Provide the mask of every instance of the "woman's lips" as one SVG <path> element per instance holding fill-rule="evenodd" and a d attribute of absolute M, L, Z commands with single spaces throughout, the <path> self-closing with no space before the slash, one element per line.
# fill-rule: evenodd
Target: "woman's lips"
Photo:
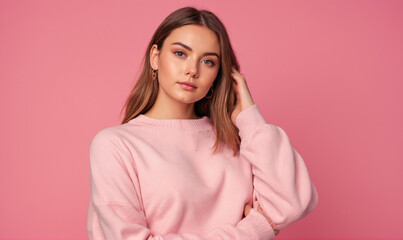
<path fill-rule="evenodd" d="M 180 86 L 184 89 L 188 91 L 193 91 L 197 88 L 193 83 L 187 82 L 178 82 Z"/>

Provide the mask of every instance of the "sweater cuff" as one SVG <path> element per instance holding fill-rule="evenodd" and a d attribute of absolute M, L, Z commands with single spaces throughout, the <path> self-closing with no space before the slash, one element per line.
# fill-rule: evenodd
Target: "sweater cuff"
<path fill-rule="evenodd" d="M 242 141 L 249 133 L 253 131 L 253 129 L 257 128 L 262 125 L 266 124 L 265 120 L 261 114 L 256 104 L 254 104 L 242 110 L 237 116 L 235 120 L 237 126 L 239 130 L 239 135 Z"/>
<path fill-rule="evenodd" d="M 249 214 L 245 218 L 245 220 L 250 221 L 250 222 L 253 227 L 255 231 L 255 233 L 258 237 L 258 239 L 273 239 L 275 235 L 274 231 L 266 218 L 259 212 L 255 209 L 251 207 Z"/>

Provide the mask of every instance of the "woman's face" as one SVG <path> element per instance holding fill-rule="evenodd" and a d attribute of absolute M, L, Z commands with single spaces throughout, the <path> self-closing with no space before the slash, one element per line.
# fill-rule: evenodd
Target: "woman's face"
<path fill-rule="evenodd" d="M 158 75 L 159 87 L 158 98 L 164 98 L 161 100 L 172 100 L 184 103 L 193 103 L 203 98 L 209 91 L 218 73 L 220 66 L 220 48 L 219 41 L 216 35 L 213 31 L 206 27 L 195 25 L 186 25 L 172 31 L 165 40 L 162 47 L 158 52 L 156 44 L 151 50 L 150 62 L 153 69 L 158 69 Z"/>

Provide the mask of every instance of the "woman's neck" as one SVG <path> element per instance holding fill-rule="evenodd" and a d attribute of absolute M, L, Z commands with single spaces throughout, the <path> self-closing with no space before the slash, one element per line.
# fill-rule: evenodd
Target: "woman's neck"
<path fill-rule="evenodd" d="M 197 119 L 201 117 L 197 116 L 194 110 L 194 103 L 182 103 L 177 101 L 170 98 L 166 98 L 162 99 L 159 94 L 156 100 L 151 109 L 144 113 L 145 116 L 156 119 Z"/>

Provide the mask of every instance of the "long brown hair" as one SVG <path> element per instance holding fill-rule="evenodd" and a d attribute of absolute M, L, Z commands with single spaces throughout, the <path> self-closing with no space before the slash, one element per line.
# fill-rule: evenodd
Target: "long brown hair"
<path fill-rule="evenodd" d="M 156 99 L 158 91 L 158 81 L 153 81 L 152 75 L 153 71 L 150 64 L 150 52 L 153 45 L 156 44 L 159 50 L 162 48 L 164 41 L 173 30 L 182 26 L 192 24 L 207 27 L 216 33 L 219 40 L 221 52 L 220 62 L 220 68 L 212 88 L 213 96 L 195 102 L 195 113 L 199 116 L 208 116 L 212 121 L 216 136 L 216 140 L 214 146 L 214 153 L 220 146 L 220 144 L 225 143 L 233 149 L 235 156 L 239 151 L 240 143 L 240 139 L 238 134 L 239 130 L 233 123 L 231 119 L 231 115 L 235 107 L 236 99 L 232 83 L 231 68 L 233 67 L 239 71 L 239 64 L 233 50 L 226 30 L 223 24 L 216 15 L 207 10 L 198 10 L 192 7 L 184 7 L 173 12 L 159 25 L 147 47 L 142 63 L 143 68 L 138 80 L 127 99 L 122 110 L 125 110 L 125 115 L 122 124 L 126 123 L 140 114 L 146 113 L 152 106 Z"/>

